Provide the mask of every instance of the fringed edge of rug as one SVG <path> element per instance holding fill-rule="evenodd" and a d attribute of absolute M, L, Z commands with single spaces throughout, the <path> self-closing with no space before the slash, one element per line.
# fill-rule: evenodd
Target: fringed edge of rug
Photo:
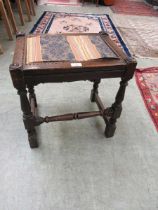
<path fill-rule="evenodd" d="M 149 113 L 150 116 L 152 120 L 157 131 L 158 133 L 158 123 L 154 118 L 149 108 L 145 99 L 145 97 L 143 91 L 142 91 L 140 83 L 138 74 L 145 73 L 150 73 L 152 71 L 153 74 L 155 71 L 156 70 L 158 70 L 158 67 L 148 67 L 150 68 L 140 69 L 136 69 L 135 76 L 136 83 L 137 85 L 142 98 L 148 113 Z"/>

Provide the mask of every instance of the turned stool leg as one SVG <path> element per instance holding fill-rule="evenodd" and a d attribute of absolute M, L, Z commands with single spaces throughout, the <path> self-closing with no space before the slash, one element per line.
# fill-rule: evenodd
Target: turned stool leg
<path fill-rule="evenodd" d="M 36 14 L 35 9 L 34 0 L 29 0 L 31 1 L 28 1 L 31 13 L 31 15 L 35 16 Z"/>
<path fill-rule="evenodd" d="M 16 34 L 18 30 L 16 24 L 14 15 L 10 4 L 10 0 L 5 0 L 5 4 L 9 15 L 10 16 L 10 20 L 13 28 L 14 33 Z"/>
<path fill-rule="evenodd" d="M 21 0 L 16 0 L 17 7 L 20 19 L 21 23 L 21 25 L 24 25 L 25 22 L 24 21 L 23 13 L 21 4 Z"/>
<path fill-rule="evenodd" d="M 36 16 L 35 5 L 34 0 L 31 0 L 32 10 L 33 15 Z"/>
<path fill-rule="evenodd" d="M 122 102 L 124 98 L 126 87 L 128 85 L 128 81 L 126 80 L 122 80 L 120 83 L 120 87 L 118 91 L 116 96 L 115 101 L 110 108 L 112 112 L 111 116 L 107 123 L 105 131 L 105 136 L 107 137 L 111 137 L 113 136 L 116 129 L 116 124 L 117 118 L 119 118 L 121 114 L 122 110 Z"/>
<path fill-rule="evenodd" d="M 34 117 L 31 112 L 31 109 L 29 101 L 27 97 L 27 93 L 26 89 L 21 89 L 17 91 L 19 92 L 18 93 L 20 97 L 21 107 L 23 114 L 23 120 L 26 131 L 27 129 L 29 143 L 31 148 L 35 148 L 39 146 L 38 145 L 36 133 L 34 123 Z"/>
<path fill-rule="evenodd" d="M 6 29 L 8 34 L 9 40 L 13 40 L 12 28 L 11 28 L 7 14 L 2 0 L 0 0 L 0 12 L 2 15 L 2 17 L 4 21 Z"/>
<path fill-rule="evenodd" d="M 31 15 L 29 4 L 28 1 L 30 0 L 25 0 L 25 4 L 28 18 L 28 21 L 31 21 L 32 20 Z"/>
<path fill-rule="evenodd" d="M 98 93 L 98 87 L 101 80 L 99 79 L 97 80 L 95 80 L 93 85 L 93 89 L 91 90 L 91 94 L 90 98 L 91 102 L 95 102 L 95 93 Z"/>
<path fill-rule="evenodd" d="M 30 102 L 32 97 L 33 98 L 35 102 L 35 107 L 37 107 L 37 103 L 36 96 L 34 89 L 34 87 L 33 86 L 29 86 L 28 88 L 29 94 L 29 100 Z"/>

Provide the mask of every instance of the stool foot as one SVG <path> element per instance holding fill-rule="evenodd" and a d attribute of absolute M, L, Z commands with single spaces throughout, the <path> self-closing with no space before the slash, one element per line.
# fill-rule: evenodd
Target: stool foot
<path fill-rule="evenodd" d="M 35 129 L 34 129 L 30 131 L 28 131 L 28 139 L 30 147 L 31 148 L 37 148 L 38 146 L 37 135 Z"/>
<path fill-rule="evenodd" d="M 113 137 L 116 129 L 116 125 L 114 124 L 107 124 L 106 128 L 105 129 L 105 133 L 104 131 L 105 137 L 109 138 L 112 137 Z"/>

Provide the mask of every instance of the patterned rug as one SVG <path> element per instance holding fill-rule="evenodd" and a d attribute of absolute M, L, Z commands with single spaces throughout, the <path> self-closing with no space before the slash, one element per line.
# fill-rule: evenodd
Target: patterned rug
<path fill-rule="evenodd" d="M 147 109 L 154 123 L 157 130 L 158 132 L 158 67 L 152 67 L 154 68 L 150 68 L 139 70 L 138 69 L 135 75 L 137 83 L 138 86 L 142 96 Z"/>
<path fill-rule="evenodd" d="M 129 15 L 149 16 L 158 16 L 158 11 L 154 10 L 152 6 L 148 5 L 143 2 L 127 0 L 116 0 L 114 5 L 110 8 L 114 11 L 113 12 L 120 14 Z"/>
<path fill-rule="evenodd" d="M 45 11 L 34 26 L 30 33 L 36 34 L 47 33 L 51 34 L 62 33 L 98 33 L 101 31 L 106 31 L 109 35 L 112 40 L 120 47 L 121 47 L 128 56 L 130 56 L 130 52 L 129 51 L 117 30 L 112 21 L 108 15 L 99 15 L 87 14 L 61 13 L 57 13 L 49 11 Z"/>
<path fill-rule="evenodd" d="M 132 54 L 138 57 L 158 58 L 158 22 L 157 18 L 148 19 L 144 18 L 138 18 L 140 19 L 133 17 L 126 18 L 124 17 L 119 15 L 119 19 L 116 15 L 115 21 L 116 25 L 124 40 L 127 44 Z"/>

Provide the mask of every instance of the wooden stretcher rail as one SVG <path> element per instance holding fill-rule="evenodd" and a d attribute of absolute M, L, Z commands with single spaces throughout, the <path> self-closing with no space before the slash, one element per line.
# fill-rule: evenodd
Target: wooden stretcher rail
<path fill-rule="evenodd" d="M 62 121 L 77 120 L 81 119 L 94 117 L 97 116 L 101 116 L 101 112 L 99 111 L 93 111 L 91 112 L 86 112 L 72 113 L 61 115 L 48 117 L 48 116 L 43 119 L 45 121 L 43 122 L 49 123 L 47 122 Z"/>
<path fill-rule="evenodd" d="M 36 104 L 35 100 L 34 98 L 30 98 L 30 101 L 31 111 L 36 120 L 37 120 L 37 122 L 36 124 L 35 122 L 36 126 L 42 123 L 46 122 L 46 123 L 58 121 L 63 121 L 78 120 L 88 118 L 99 116 L 102 116 L 106 124 L 108 121 L 107 117 L 110 117 L 112 113 L 112 110 L 109 108 L 105 108 L 98 94 L 99 93 L 95 93 L 95 101 L 99 109 L 99 111 L 83 112 L 74 113 L 70 113 L 62 115 L 52 116 L 48 117 L 50 116 L 42 117 L 37 117 L 37 109 L 35 104 Z M 38 121 L 39 120 L 40 118 L 40 121 Z"/>

